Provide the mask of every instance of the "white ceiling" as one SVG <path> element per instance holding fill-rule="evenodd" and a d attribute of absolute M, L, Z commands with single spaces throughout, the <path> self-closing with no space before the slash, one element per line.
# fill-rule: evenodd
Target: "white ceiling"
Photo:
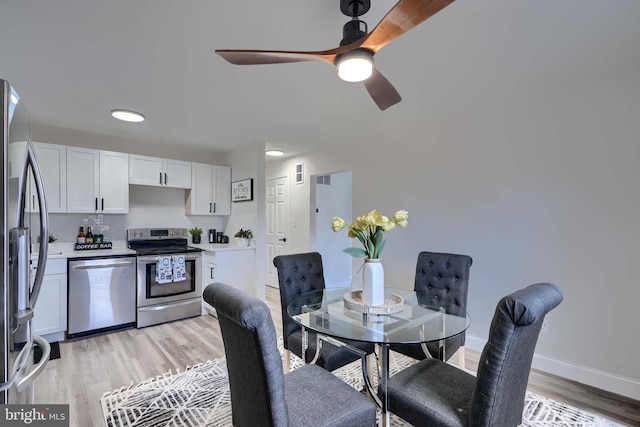
<path fill-rule="evenodd" d="M 613 67 L 640 65 L 640 0 L 459 0 L 384 48 L 375 58 L 377 67 L 395 85 L 404 100 L 381 113 L 360 84 L 342 82 L 332 67 L 322 63 L 233 66 L 214 53 L 215 49 L 323 50 L 336 47 L 342 37 L 342 25 L 349 19 L 339 12 L 339 0 L 212 1 L 208 0 L 2 0 L 0 7 L 0 77 L 9 80 L 19 91 L 36 123 L 171 144 L 182 144 L 226 150 L 250 142 L 266 141 L 267 147 L 286 149 L 288 153 L 302 152 L 320 144 L 342 143 L 385 127 L 401 128 L 404 121 L 445 116 L 472 100 L 498 96 L 532 80 L 568 78 L 574 73 L 593 73 Z M 393 5 L 394 0 L 372 0 L 371 10 L 363 18 L 371 30 Z M 108 114 L 114 108 L 132 109 L 144 113 L 148 120 L 139 124 L 119 122 Z"/>

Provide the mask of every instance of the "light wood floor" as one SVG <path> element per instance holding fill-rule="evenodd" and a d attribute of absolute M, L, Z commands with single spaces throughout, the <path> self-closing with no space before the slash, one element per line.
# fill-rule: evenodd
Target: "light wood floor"
<path fill-rule="evenodd" d="M 100 398 L 104 392 L 130 385 L 171 370 L 183 370 L 187 366 L 224 356 L 224 349 L 217 320 L 209 315 L 141 329 L 131 329 L 78 340 L 60 343 L 61 358 L 49 362 L 43 373 L 36 382 L 36 402 L 48 404 L 70 403 L 70 427 L 81 427 L 104 426 Z M 529 381 L 529 389 L 557 400 L 604 416 L 629 426 L 640 425 L 640 402 L 539 372 L 532 371 Z M 266 298 L 271 310 L 276 329 L 281 335 L 281 315 L 278 290 L 267 287 Z M 479 354 L 467 349 L 466 367 L 474 370 L 477 366 Z"/>

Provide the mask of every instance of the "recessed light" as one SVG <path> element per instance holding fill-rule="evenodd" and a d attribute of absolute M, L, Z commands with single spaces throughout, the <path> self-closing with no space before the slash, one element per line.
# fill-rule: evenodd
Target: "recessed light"
<path fill-rule="evenodd" d="M 145 120 L 145 116 L 139 113 L 133 111 L 120 109 L 115 109 L 111 111 L 111 115 L 115 118 L 121 120 L 131 122 L 141 122 Z"/>
<path fill-rule="evenodd" d="M 268 150 L 264 153 L 268 156 L 275 157 L 279 157 L 284 155 L 284 152 L 281 150 Z"/>

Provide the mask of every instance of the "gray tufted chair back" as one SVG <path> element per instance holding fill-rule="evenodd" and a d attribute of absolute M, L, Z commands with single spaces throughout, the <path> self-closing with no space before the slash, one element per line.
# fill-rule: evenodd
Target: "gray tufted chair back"
<path fill-rule="evenodd" d="M 214 283 L 205 288 L 203 298 L 216 309 L 224 343 L 231 396 L 232 420 L 234 426 L 287 426 L 289 415 L 287 405 L 283 398 L 285 393 L 285 383 L 281 358 L 276 345 L 277 337 L 269 309 L 264 302 L 226 284 Z"/>
<path fill-rule="evenodd" d="M 289 372 L 289 351 L 302 358 L 302 328 L 291 319 L 287 312 L 287 308 L 293 299 L 301 295 L 312 291 L 325 289 L 322 258 L 318 252 L 296 254 L 276 256 L 273 262 L 278 271 L 279 288 L 281 303 L 283 330 L 283 342 L 285 350 L 284 365 L 285 372 Z M 325 342 L 316 362 L 317 365 L 331 371 L 359 359 L 359 355 Z M 305 356 L 308 363 L 316 353 L 316 337 L 314 333 L 309 332 L 308 350 Z M 374 345 L 370 343 L 349 341 L 345 343 L 364 351 L 368 354 L 374 354 Z M 307 300 L 304 304 L 314 304 L 320 301 Z"/>
<path fill-rule="evenodd" d="M 450 302 L 466 310 L 467 304 L 468 285 L 470 269 L 472 262 L 472 258 L 466 255 L 462 255 L 445 253 L 437 253 L 424 251 L 419 253 L 416 268 L 414 290 L 420 293 L 432 296 L 445 301 Z"/>
<path fill-rule="evenodd" d="M 486 427 L 499 426 L 515 426 L 520 424 L 532 359 L 543 321 L 547 313 L 560 304 L 563 299 L 562 291 L 556 285 L 549 283 L 536 283 L 502 298 L 497 305 L 490 328 L 488 340 L 482 352 L 478 366 L 476 385 L 472 395 L 470 415 L 470 426 Z"/>
<path fill-rule="evenodd" d="M 466 311 L 470 268 L 472 264 L 471 256 L 446 253 L 440 253 L 423 251 L 419 253 L 416 266 L 414 290 L 419 293 L 437 299 L 451 303 Z M 465 345 L 465 333 L 445 340 L 444 360 L 448 360 L 459 349 Z M 426 357 L 420 345 L 406 345 L 392 345 L 391 350 L 396 351 L 416 359 L 420 360 Z M 437 357 L 439 348 L 438 343 L 428 343 L 427 346 L 432 356 Z M 464 351 L 461 351 L 459 364 L 464 369 Z"/>
<path fill-rule="evenodd" d="M 278 272 L 279 289 L 280 293 L 283 327 L 283 337 L 287 337 L 297 330 L 302 328 L 292 320 L 287 312 L 287 308 L 290 302 L 296 297 L 302 294 L 316 290 L 325 289 L 325 284 L 323 272 L 323 267 L 321 255 L 317 252 L 304 253 L 278 256 L 274 258 L 273 262 Z M 285 348 L 288 348 L 286 339 L 285 340 Z"/>
<path fill-rule="evenodd" d="M 480 357 L 476 376 L 436 359 L 426 359 L 410 366 L 390 378 L 388 384 L 389 410 L 415 426 L 487 427 L 514 427 L 521 424 L 527 384 L 534 352 L 544 318 L 553 309 L 561 303 L 563 295 L 559 287 L 550 283 L 537 283 L 503 297 L 497 305 L 490 327 L 488 340 Z"/>

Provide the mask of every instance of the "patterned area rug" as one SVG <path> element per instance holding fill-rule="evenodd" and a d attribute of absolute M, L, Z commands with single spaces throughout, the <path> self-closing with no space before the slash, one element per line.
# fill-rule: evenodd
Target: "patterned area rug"
<path fill-rule="evenodd" d="M 105 393 L 101 399 L 101 403 L 106 427 L 162 427 L 166 426 L 195 427 L 231 427 L 231 408 L 225 358 L 210 361 L 186 368 L 185 372 L 169 372 L 144 381 L 138 385 L 126 387 Z M 592 427 L 596 426 L 617 427 L 622 425 L 581 410 L 527 391 L 522 426 L 527 427 Z M 359 362 L 355 362 L 333 372 L 356 389 L 361 389 L 363 384 Z M 392 354 L 390 360 L 390 370 L 392 374 L 409 365 L 410 359 L 398 354 Z M 395 427 L 411 426 L 392 414 L 391 425 Z M 291 366 L 293 370 L 301 364 L 301 360 L 292 355 Z"/>

